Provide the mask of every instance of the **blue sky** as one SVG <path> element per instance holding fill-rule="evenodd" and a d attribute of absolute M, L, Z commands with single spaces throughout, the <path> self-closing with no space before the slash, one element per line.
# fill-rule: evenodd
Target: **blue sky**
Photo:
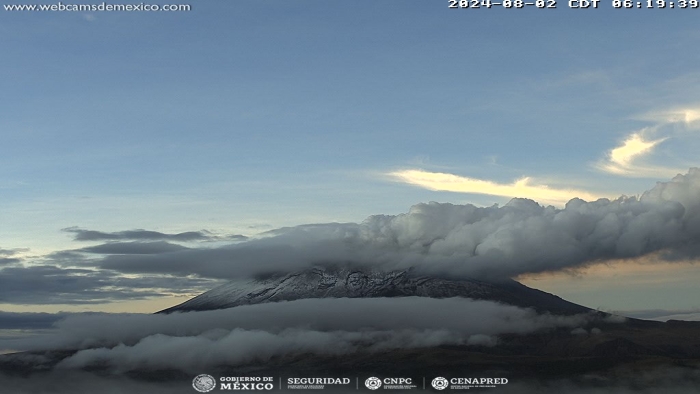
<path fill-rule="evenodd" d="M 398 214 L 419 202 L 436 201 L 488 206 L 509 201 L 507 186 L 527 176 L 534 189 L 518 189 L 535 193 L 538 186 L 598 197 L 638 194 L 698 163 L 696 153 L 700 145 L 694 109 L 700 109 L 700 59 L 696 9 L 613 10 L 607 2 L 595 10 L 571 10 L 560 0 L 556 10 L 522 9 L 448 10 L 446 1 L 193 1 L 190 13 L 40 13 L 0 12 L 0 74 L 0 248 L 28 248 L 35 255 L 72 247 L 71 238 L 61 229 L 73 226 L 110 232 L 141 228 L 172 233 L 204 229 L 223 233 L 251 235 L 273 228 L 307 223 L 359 221 L 372 214 Z M 490 194 L 446 192 L 446 186 L 425 186 L 437 173 L 455 175 L 464 191 L 474 179 L 491 183 L 484 190 L 507 190 Z M 638 136 L 639 145 L 619 151 L 617 163 L 611 151 Z M 406 170 L 420 171 L 423 181 L 408 177 Z"/>

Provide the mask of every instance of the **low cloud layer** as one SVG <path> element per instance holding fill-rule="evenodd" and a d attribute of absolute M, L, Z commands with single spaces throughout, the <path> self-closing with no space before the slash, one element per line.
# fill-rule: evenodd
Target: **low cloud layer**
<path fill-rule="evenodd" d="M 445 344 L 493 346 L 497 343 L 496 336 L 506 333 L 523 334 L 560 327 L 571 329 L 599 320 L 595 314 L 567 316 L 540 315 L 533 311 L 488 301 L 478 301 L 461 298 L 439 299 L 405 297 L 366 299 L 311 299 L 237 307 L 231 309 L 163 315 L 125 314 L 114 315 L 108 314 L 70 315 L 55 324 L 56 331 L 48 335 L 0 341 L 5 348 L 25 350 L 83 349 L 58 365 L 67 368 L 81 368 L 93 365 L 107 365 L 120 372 L 144 368 L 171 368 L 189 372 L 222 364 L 237 365 L 253 362 L 264 362 L 275 356 L 306 353 L 325 354 L 344 354 L 359 351 L 378 351 L 401 348 L 431 347 Z M 419 320 L 415 318 L 415 311 L 421 311 Z"/>
<path fill-rule="evenodd" d="M 52 328 L 55 323 L 67 317 L 69 314 L 61 313 L 56 314 L 46 313 L 21 313 L 0 311 L 0 330 L 7 329 L 20 329 L 24 330 L 43 329 L 47 329 Z"/>

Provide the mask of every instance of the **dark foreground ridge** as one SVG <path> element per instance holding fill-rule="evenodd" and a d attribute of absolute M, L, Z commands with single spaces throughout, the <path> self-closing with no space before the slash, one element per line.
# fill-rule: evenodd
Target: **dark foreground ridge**
<path fill-rule="evenodd" d="M 312 298 L 427 297 L 437 298 L 460 297 L 492 301 L 533 309 L 543 314 L 560 315 L 589 314 L 597 316 L 573 330 L 569 327 L 546 329 L 527 334 L 512 333 L 498 335 L 496 346 L 476 345 L 446 345 L 373 351 L 360 348 L 356 352 L 341 354 L 289 353 L 232 365 L 222 364 L 211 365 L 204 371 L 188 371 L 156 365 L 139 364 L 137 368 L 121 371 L 99 363 L 77 369 L 61 369 L 61 361 L 76 354 L 77 350 L 40 351 L 0 355 L 0 384 L 4 378 L 8 387 L 32 387 L 19 393 L 45 392 L 36 389 L 34 382 L 59 387 L 50 393 L 84 393 L 115 387 L 117 392 L 193 393 L 192 378 L 201 372 L 217 377 L 258 376 L 274 377 L 277 384 L 291 377 L 348 377 L 359 382 L 359 391 L 353 386 L 351 392 L 368 391 L 361 386 L 369 376 L 414 378 L 422 392 L 423 378 L 431 379 L 437 376 L 506 378 L 509 382 L 506 386 L 481 391 L 524 394 L 564 392 L 578 394 L 638 393 L 647 394 L 659 392 L 695 393 L 700 385 L 700 322 L 670 321 L 666 323 L 633 319 L 612 319 L 608 314 L 597 312 L 511 280 L 492 282 L 468 279 L 460 280 L 422 276 L 409 271 L 382 272 L 354 269 L 316 268 L 288 275 L 223 285 L 181 304 L 160 312 L 165 313 L 227 309 L 220 312 L 237 314 L 237 306 Z M 429 379 L 425 391 L 439 392 L 431 387 Z M 420 319 L 420 311 L 416 311 L 416 318 Z"/>

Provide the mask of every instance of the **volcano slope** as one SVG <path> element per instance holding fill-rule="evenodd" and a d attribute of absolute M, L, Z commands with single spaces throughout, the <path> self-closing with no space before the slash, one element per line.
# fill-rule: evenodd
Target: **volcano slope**
<path fill-rule="evenodd" d="M 409 271 L 386 272 L 345 268 L 315 268 L 296 273 L 259 279 L 244 283 L 228 283 L 160 313 L 176 313 L 234 308 L 240 306 L 318 298 L 343 298 L 418 297 L 442 298 L 459 297 L 489 301 L 530 309 L 544 315 L 586 315 L 595 317 L 579 328 L 561 327 L 524 334 L 506 333 L 498 336 L 497 344 L 469 345 L 442 345 L 429 348 L 402 349 L 380 352 L 358 352 L 336 356 L 303 354 L 281 357 L 261 363 L 252 363 L 245 367 L 262 373 L 291 374 L 348 374 L 349 370 L 369 374 L 381 371 L 390 375 L 414 375 L 419 371 L 424 374 L 462 376 L 465 372 L 487 374 L 496 373 L 518 379 L 559 379 L 595 375 L 604 380 L 626 376 L 633 370 L 677 368 L 685 372 L 695 372 L 700 364 L 700 323 L 679 321 L 657 322 L 614 316 L 566 301 L 557 296 L 527 287 L 513 280 L 487 281 L 472 279 L 457 280 L 416 275 Z M 421 319 L 421 310 L 415 310 L 415 319 Z"/>
<path fill-rule="evenodd" d="M 496 389 L 500 392 L 612 392 L 683 392 L 700 387 L 700 323 L 679 321 L 659 322 L 625 318 L 596 311 L 510 280 L 492 281 L 430 277 L 407 271 L 384 272 L 366 269 L 317 267 L 294 273 L 226 284 L 154 315 L 94 316 L 69 319 L 58 325 L 58 332 L 45 349 L 36 344 L 33 351 L 0 356 L 0 379 L 12 379 L 11 385 L 31 387 L 27 380 L 40 378 L 62 384 L 70 377 L 122 387 L 123 381 L 152 388 L 168 387 L 169 392 L 193 392 L 188 382 L 200 372 L 218 376 L 272 376 L 283 380 L 290 377 L 349 377 L 358 381 L 370 377 L 408 377 L 421 384 L 437 376 L 506 378 L 509 383 Z"/>

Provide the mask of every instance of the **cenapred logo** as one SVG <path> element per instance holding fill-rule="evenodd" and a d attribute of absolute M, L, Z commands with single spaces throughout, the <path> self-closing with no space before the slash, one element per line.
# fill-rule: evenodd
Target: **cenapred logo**
<path fill-rule="evenodd" d="M 196 391 L 204 393 L 212 391 L 216 386 L 216 380 L 213 376 L 206 374 L 200 374 L 193 379 L 192 386 Z"/>
<path fill-rule="evenodd" d="M 435 389 L 439 390 L 443 390 L 449 386 L 449 383 L 447 379 L 443 377 L 437 377 L 432 380 L 431 384 Z"/>
<path fill-rule="evenodd" d="M 382 383 L 380 379 L 376 377 L 369 377 L 365 382 L 365 386 L 371 390 L 375 390 L 381 387 Z"/>

